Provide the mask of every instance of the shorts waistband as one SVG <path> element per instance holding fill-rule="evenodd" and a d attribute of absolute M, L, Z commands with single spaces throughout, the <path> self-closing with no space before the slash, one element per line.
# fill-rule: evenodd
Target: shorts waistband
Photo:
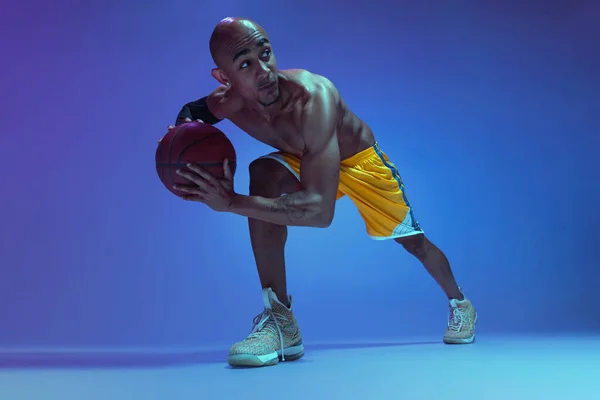
<path fill-rule="evenodd" d="M 363 161 L 371 158 L 375 156 L 379 158 L 381 151 L 377 142 L 375 144 L 359 152 L 348 158 L 341 161 L 341 164 L 349 166 L 358 164 Z"/>

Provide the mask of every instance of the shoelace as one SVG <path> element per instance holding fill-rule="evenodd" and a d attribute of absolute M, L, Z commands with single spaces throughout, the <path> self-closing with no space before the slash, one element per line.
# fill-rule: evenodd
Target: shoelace
<path fill-rule="evenodd" d="M 281 349 L 282 361 L 285 361 L 284 352 L 284 346 L 283 335 L 280 328 L 280 324 L 287 321 L 287 319 L 283 314 L 276 313 L 271 310 L 265 309 L 262 313 L 256 316 L 253 320 L 254 325 L 248 338 L 258 338 L 265 334 L 268 331 L 279 335 Z"/>
<path fill-rule="evenodd" d="M 458 332 L 462 328 L 464 320 L 466 319 L 466 310 L 462 309 L 458 307 L 450 307 L 450 317 L 448 323 L 449 330 L 450 329 Z"/>

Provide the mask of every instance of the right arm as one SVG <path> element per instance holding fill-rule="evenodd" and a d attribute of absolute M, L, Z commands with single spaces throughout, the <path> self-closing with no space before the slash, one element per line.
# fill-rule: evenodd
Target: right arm
<path fill-rule="evenodd" d="M 213 125 L 223 120 L 215 116 L 215 115 L 211 110 L 208 105 L 208 96 L 207 96 L 191 102 L 185 104 L 180 111 L 177 116 L 176 120 L 175 125 L 178 125 L 184 122 L 186 118 L 193 121 L 198 119 L 208 124 Z"/>
<path fill-rule="evenodd" d="M 224 86 L 220 86 L 207 96 L 185 104 L 182 108 L 177 116 L 175 125 L 179 125 L 187 118 L 192 121 L 199 120 L 207 124 L 213 125 L 221 121 L 239 106 L 239 101 L 235 101 L 231 96 L 228 96 L 228 88 Z"/>

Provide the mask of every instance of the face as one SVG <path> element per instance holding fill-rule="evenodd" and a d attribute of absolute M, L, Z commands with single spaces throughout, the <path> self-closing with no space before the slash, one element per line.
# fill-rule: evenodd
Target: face
<path fill-rule="evenodd" d="M 256 101 L 265 107 L 274 104 L 280 98 L 276 62 L 268 38 L 262 30 L 254 29 L 244 29 L 243 31 L 237 32 L 223 43 L 220 66 L 217 79 L 223 83 L 228 83 L 234 87 L 239 94 L 251 101 Z"/>

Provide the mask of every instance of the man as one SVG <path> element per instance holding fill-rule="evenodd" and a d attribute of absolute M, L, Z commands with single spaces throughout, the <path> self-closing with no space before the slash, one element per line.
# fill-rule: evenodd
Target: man
<path fill-rule="evenodd" d="M 336 200 L 346 195 L 355 203 L 365 221 L 367 233 L 373 239 L 390 239 L 400 244 L 410 253 L 419 259 L 449 298 L 450 317 L 444 338 L 444 343 L 471 343 L 475 337 L 476 312 L 470 302 L 461 293 L 445 255 L 427 239 L 416 220 L 397 169 L 379 147 L 370 128 L 349 109 L 334 85 L 325 77 L 303 70 L 278 70 L 269 38 L 263 28 L 248 19 L 227 18 L 217 23 L 210 40 L 210 51 L 216 65 L 211 74 L 221 85 L 208 96 L 185 105 L 179 113 L 176 124 L 195 119 L 211 124 L 227 119 L 256 139 L 279 150 L 257 159 L 250 164 L 250 183 L 249 196 L 239 194 L 234 191 L 231 171 L 225 159 L 225 179 L 217 180 L 200 168 L 190 165 L 178 173 L 190 182 L 176 188 L 189 194 L 184 199 L 203 203 L 214 210 L 230 212 L 248 217 L 251 242 L 263 290 L 264 310 L 254 321 L 252 333 L 244 340 L 233 345 L 229 352 L 228 363 L 233 366 L 261 366 L 277 364 L 281 360 L 296 360 L 305 354 L 300 331 L 291 306 L 292 298 L 287 294 L 284 253 L 288 226 L 328 227 L 333 219 Z"/>

